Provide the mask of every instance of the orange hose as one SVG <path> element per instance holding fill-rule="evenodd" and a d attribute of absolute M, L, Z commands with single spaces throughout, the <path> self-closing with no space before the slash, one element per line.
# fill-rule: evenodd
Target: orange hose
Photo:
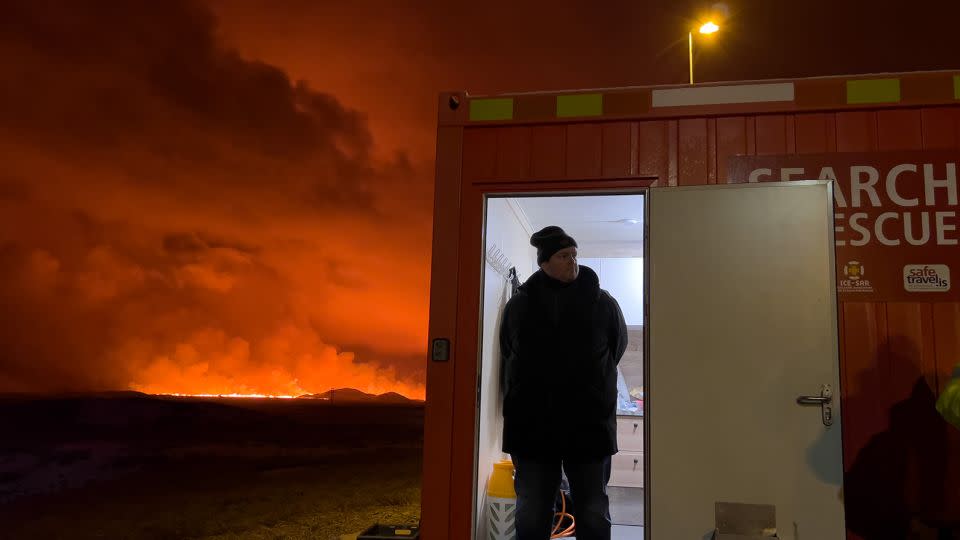
<path fill-rule="evenodd" d="M 562 522 L 562 515 L 566 513 L 565 510 L 565 497 L 561 490 L 561 509 L 560 513 L 554 515 L 561 518 L 555 523 L 553 528 L 551 532 L 551 540 L 556 537 L 554 536 L 558 531 Z"/>
<path fill-rule="evenodd" d="M 575 518 L 571 514 L 566 512 L 566 498 L 561 490 L 561 502 L 562 506 L 560 512 L 555 514 L 558 519 L 551 533 L 550 540 L 569 537 L 573 535 L 575 531 Z M 561 526 L 565 517 L 569 517 L 571 522 L 569 526 L 561 532 L 560 530 Z"/>
<path fill-rule="evenodd" d="M 554 534 L 551 538 L 556 539 L 568 537 L 573 536 L 575 531 L 575 525 L 574 518 L 571 514 L 568 513 L 558 514 L 561 524 L 564 517 L 570 517 L 571 524 L 564 530 Z"/>

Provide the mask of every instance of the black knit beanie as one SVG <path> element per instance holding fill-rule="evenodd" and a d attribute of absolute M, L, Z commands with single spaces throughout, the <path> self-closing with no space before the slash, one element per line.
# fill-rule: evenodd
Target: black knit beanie
<path fill-rule="evenodd" d="M 530 244 L 537 248 L 537 259 L 538 265 L 543 263 L 551 258 L 558 251 L 570 247 L 577 247 L 577 243 L 571 236 L 567 235 L 563 229 L 557 226 L 547 226 L 532 235 L 530 240 Z"/>

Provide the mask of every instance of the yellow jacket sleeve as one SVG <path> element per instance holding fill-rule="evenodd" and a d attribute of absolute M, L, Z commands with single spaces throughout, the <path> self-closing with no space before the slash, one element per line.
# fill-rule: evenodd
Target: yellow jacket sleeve
<path fill-rule="evenodd" d="M 954 369 L 952 380 L 948 384 L 941 394 L 936 405 L 938 411 L 948 422 L 960 429 L 960 363 Z"/>

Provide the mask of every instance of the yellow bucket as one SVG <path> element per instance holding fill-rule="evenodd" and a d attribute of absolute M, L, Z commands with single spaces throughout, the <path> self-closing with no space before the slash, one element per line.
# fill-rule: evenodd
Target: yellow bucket
<path fill-rule="evenodd" d="M 488 483 L 487 496 L 506 499 L 515 499 L 516 495 L 514 487 L 514 468 L 511 460 L 505 459 L 494 464 L 494 467 Z"/>

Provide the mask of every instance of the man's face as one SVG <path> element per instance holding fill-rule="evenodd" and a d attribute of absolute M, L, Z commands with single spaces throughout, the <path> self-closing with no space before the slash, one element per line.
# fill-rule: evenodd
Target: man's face
<path fill-rule="evenodd" d="M 579 267 L 577 261 L 577 247 L 568 247 L 560 250 L 553 254 L 550 259 L 541 264 L 541 267 L 546 274 L 552 278 L 564 282 L 573 282 L 577 278 L 579 271 Z"/>

